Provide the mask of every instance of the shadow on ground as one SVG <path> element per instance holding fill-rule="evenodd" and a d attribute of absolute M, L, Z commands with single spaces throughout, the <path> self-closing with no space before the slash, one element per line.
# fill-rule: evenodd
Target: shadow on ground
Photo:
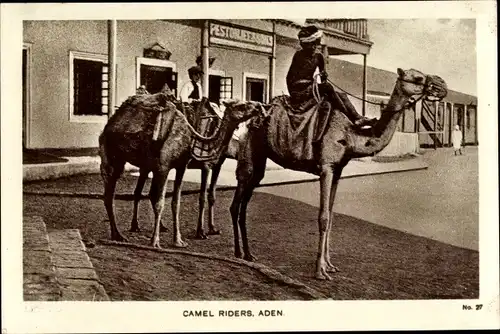
<path fill-rule="evenodd" d="M 318 235 L 317 208 L 294 200 L 256 192 L 248 208 L 248 225 L 250 245 L 258 261 L 306 284 L 328 297 L 339 300 L 377 299 L 473 299 L 479 296 L 479 256 L 476 252 L 394 230 L 348 216 L 336 214 L 331 239 L 332 260 L 342 271 L 333 276 L 333 281 L 317 281 L 313 277 Z M 115 300 L 269 300 L 302 299 L 296 292 L 272 282 L 246 268 L 178 255 L 156 254 L 145 251 L 110 247 L 99 245 L 89 250 L 89 254 L 110 297 Z M 97 240 L 109 237 L 109 223 L 101 200 L 81 197 L 77 193 L 103 192 L 99 175 L 87 175 L 55 181 L 37 182 L 24 185 L 24 215 L 42 215 L 49 229 L 78 228 L 85 239 Z M 181 230 L 189 243 L 190 251 L 233 257 L 233 233 L 228 209 L 232 199 L 233 191 L 218 192 L 216 223 L 223 233 L 206 240 L 190 239 L 196 227 L 198 199 L 196 194 L 182 196 L 181 209 Z M 132 201 L 117 200 L 116 206 L 119 228 L 132 242 L 147 245 L 152 231 L 153 214 L 148 200 L 141 201 L 139 216 L 142 233 L 128 233 L 132 210 Z M 172 236 L 170 199 L 167 199 L 163 218 L 169 231 L 161 234 L 162 247 L 171 247 Z M 118 193 L 132 193 L 137 178 L 126 176 L 119 182 Z M 56 196 L 62 192 L 74 192 L 73 196 Z M 186 184 L 184 189 L 197 189 L 196 184 Z M 52 195 L 28 194 L 35 191 Z M 147 183 L 144 193 L 150 188 Z"/>

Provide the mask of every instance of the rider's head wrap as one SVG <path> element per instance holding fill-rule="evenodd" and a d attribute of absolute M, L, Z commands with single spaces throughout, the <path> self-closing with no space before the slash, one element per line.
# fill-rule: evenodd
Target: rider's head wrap
<path fill-rule="evenodd" d="M 304 43 L 308 43 L 313 42 L 321 38 L 322 36 L 322 31 L 317 28 L 317 27 L 313 25 L 310 25 L 302 27 L 298 34 L 299 41 Z"/>

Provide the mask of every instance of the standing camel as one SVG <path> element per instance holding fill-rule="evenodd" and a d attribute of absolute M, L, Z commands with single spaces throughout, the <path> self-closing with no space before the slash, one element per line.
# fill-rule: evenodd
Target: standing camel
<path fill-rule="evenodd" d="M 424 96 L 443 98 L 446 94 L 446 85 L 443 80 L 436 76 L 426 76 L 420 72 L 413 69 L 405 70 L 397 69 L 398 78 L 387 106 L 382 112 L 381 117 L 371 129 L 356 129 L 343 113 L 334 111 L 321 139 L 318 143 L 314 159 L 302 161 L 293 160 L 283 156 L 271 146 L 274 141 L 277 130 L 266 123 L 258 129 L 249 129 L 245 138 L 241 138 L 238 155 L 237 179 L 238 183 L 230 210 L 232 219 L 234 233 L 235 257 L 241 257 L 238 226 L 241 233 L 245 260 L 251 261 L 255 259 L 250 252 L 247 238 L 246 221 L 246 210 L 254 189 L 264 177 L 266 159 L 269 158 L 284 168 L 303 171 L 320 176 L 320 207 L 318 221 L 320 231 L 315 275 L 317 279 L 331 279 L 327 272 L 334 272 L 339 270 L 331 263 L 329 249 L 329 236 L 332 224 L 332 210 L 339 180 L 343 169 L 352 158 L 371 156 L 379 152 L 388 145 L 397 127 L 398 121 L 405 108 Z M 269 113 L 272 118 L 272 108 Z"/>
<path fill-rule="evenodd" d="M 178 247 L 186 247 L 187 243 L 182 240 L 179 224 L 180 195 L 183 177 L 186 167 L 191 159 L 191 144 L 193 137 L 202 142 L 211 142 L 221 146 L 223 141 L 227 139 L 227 133 L 236 128 L 238 124 L 261 112 L 262 108 L 261 103 L 230 101 L 226 103 L 226 113 L 217 132 L 210 139 L 199 135 L 186 118 L 175 106 L 168 95 L 163 93 L 158 93 L 153 95 L 136 95 L 126 100 L 108 122 L 99 138 L 99 151 L 101 159 L 101 173 L 104 183 L 104 202 L 110 222 L 112 240 L 122 241 L 126 240 L 117 228 L 114 210 L 114 198 L 117 181 L 123 172 L 125 163 L 130 163 L 146 173 L 153 172 L 153 178 L 149 194 L 155 217 L 154 230 L 151 239 L 151 246 L 160 248 L 159 237 L 161 217 L 164 205 L 168 173 L 172 169 L 176 169 L 172 202 L 173 224 L 173 246 Z M 158 140 L 153 140 L 155 125 L 159 112 L 162 116 Z"/>
<path fill-rule="evenodd" d="M 217 181 L 223 164 L 226 158 L 236 159 L 236 155 L 238 147 L 238 141 L 232 136 L 238 124 L 233 123 L 226 129 L 222 129 L 221 134 L 219 151 L 217 155 L 209 161 L 199 161 L 191 159 L 188 164 L 187 169 L 197 169 L 201 170 L 201 179 L 199 199 L 199 211 L 196 231 L 195 236 L 196 239 L 207 239 L 207 235 L 219 235 L 220 231 L 215 226 L 214 219 L 215 194 Z M 141 168 L 134 193 L 134 204 L 130 232 L 140 232 L 138 218 L 138 207 L 142 196 L 142 192 L 150 171 L 145 168 Z M 178 104 L 177 108 L 182 110 L 191 122 L 194 118 L 194 113 L 198 112 L 192 107 Z M 208 200 L 209 215 L 208 224 L 208 231 L 205 233 L 204 226 L 205 206 Z M 166 232 L 167 228 L 160 221 L 160 232 Z M 210 184 L 207 183 L 210 178 Z"/>

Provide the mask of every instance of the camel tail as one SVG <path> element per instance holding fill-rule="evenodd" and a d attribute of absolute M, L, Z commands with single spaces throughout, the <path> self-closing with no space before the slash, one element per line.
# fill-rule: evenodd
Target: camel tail
<path fill-rule="evenodd" d="M 99 144 L 98 150 L 101 160 L 100 167 L 101 175 L 104 180 L 108 177 L 108 173 L 110 166 L 110 158 L 108 154 L 109 153 L 108 148 L 108 142 L 107 137 L 104 131 L 100 134 L 98 142 Z"/>

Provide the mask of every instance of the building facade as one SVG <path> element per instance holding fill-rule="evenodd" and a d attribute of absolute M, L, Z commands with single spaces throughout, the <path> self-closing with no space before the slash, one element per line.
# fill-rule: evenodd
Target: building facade
<path fill-rule="evenodd" d="M 165 83 L 178 95 L 183 84 L 189 82 L 188 69 L 195 64 L 198 57 L 202 55 L 202 65 L 208 74 L 203 78 L 204 95 L 214 102 L 229 98 L 267 102 L 274 96 L 287 94 L 286 75 L 294 53 L 299 47 L 297 36 L 300 26 L 290 21 L 269 19 L 268 20 L 114 20 L 114 30 L 110 32 L 110 22 L 101 20 L 69 21 L 23 21 L 23 147 L 28 149 L 97 147 L 99 135 L 108 119 L 109 110 L 114 110 L 143 84 L 150 93 L 158 92 Z M 388 97 L 395 82 L 393 73 L 384 73 L 381 79 L 370 74 L 374 70 L 366 67 L 366 59 L 372 44 L 369 40 L 366 19 L 353 20 L 307 20 L 321 27 L 324 33 L 322 49 L 328 61 L 328 71 L 337 84 L 357 96 L 375 99 Z M 334 55 L 361 55 L 365 65 L 356 65 L 334 59 Z M 377 106 L 364 105 L 354 98 L 353 103 L 366 115 L 377 116 Z M 413 121 L 405 118 L 403 130 Z M 389 89 L 379 87 L 379 82 L 383 82 Z M 115 52 L 109 53 L 111 43 Z M 460 113 L 457 108 L 456 121 Z M 114 102 L 110 109 L 109 100 Z M 114 63 L 114 70 L 108 65 Z"/>
<path fill-rule="evenodd" d="M 297 36 L 300 26 L 284 20 L 225 20 L 221 21 L 203 20 L 120 20 L 115 23 L 114 47 L 116 51 L 114 61 L 108 61 L 109 39 L 110 35 L 108 21 L 25 21 L 23 35 L 23 143 L 25 148 L 67 148 L 96 147 L 98 136 L 107 121 L 109 94 L 114 94 L 115 107 L 120 105 L 126 98 L 134 94 L 139 86 L 144 85 L 151 94 L 157 91 L 166 83 L 178 94 L 183 84 L 189 81 L 187 69 L 195 64 L 197 57 L 203 55 L 204 64 L 206 58 L 215 58 L 203 86 L 210 88 L 207 93 L 211 100 L 230 98 L 268 102 L 272 96 L 287 93 L 285 77 L 293 55 L 299 46 Z M 326 54 L 368 54 L 371 44 L 367 39 L 366 20 L 347 20 L 345 25 L 341 20 L 337 26 L 328 28 L 328 22 L 316 22 L 324 27 L 323 49 Z M 108 67 L 109 62 L 115 64 L 114 72 Z M 114 83 L 109 82 L 109 77 L 115 77 Z M 363 86 L 362 80 L 357 84 Z"/>

